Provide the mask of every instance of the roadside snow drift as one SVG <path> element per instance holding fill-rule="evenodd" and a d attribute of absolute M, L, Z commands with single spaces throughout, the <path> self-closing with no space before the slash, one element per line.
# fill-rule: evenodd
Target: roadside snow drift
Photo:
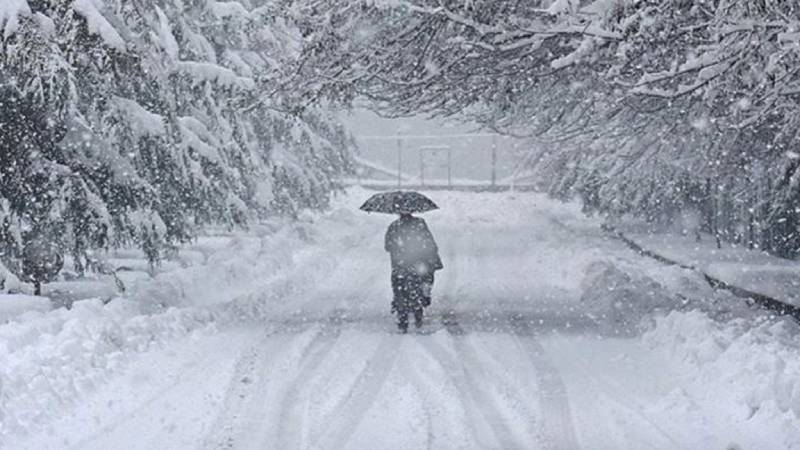
<path fill-rule="evenodd" d="M 70 309 L 60 308 L 50 312 L 48 299 L 6 295 L 8 303 L 0 304 L 0 315 L 5 312 L 10 322 L 0 325 L 0 448 L 7 436 L 27 433 L 73 407 L 76 402 L 107 381 L 137 353 L 157 348 L 177 338 L 196 333 L 209 334 L 222 324 L 256 322 L 266 316 L 293 307 L 280 302 L 291 292 L 301 292 L 311 286 L 336 264 L 336 256 L 343 248 L 358 244 L 346 232 L 353 223 L 353 212 L 336 210 L 324 216 L 306 216 L 301 222 L 280 224 L 258 229 L 256 234 L 238 234 L 220 248 L 211 250 L 205 263 L 161 273 L 154 279 L 140 279 L 128 297 L 115 299 L 106 304 L 99 300 L 76 301 Z M 196 247 L 205 252 L 208 241 L 201 238 Z"/>

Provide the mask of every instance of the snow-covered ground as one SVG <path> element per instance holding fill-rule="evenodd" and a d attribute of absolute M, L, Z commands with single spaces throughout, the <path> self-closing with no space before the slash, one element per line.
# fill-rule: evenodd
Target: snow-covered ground
<path fill-rule="evenodd" d="M 761 251 L 749 250 L 745 246 L 722 242 L 719 249 L 713 236 L 703 234 L 698 242 L 695 237 L 676 233 L 629 233 L 628 236 L 644 247 L 682 264 L 694 267 L 718 279 L 748 290 L 770 296 L 785 303 L 800 306 L 800 262 L 778 258 Z"/>
<path fill-rule="evenodd" d="M 48 311 L 52 309 L 51 303 L 49 298 L 45 297 L 21 294 L 0 294 L 0 323 L 8 321 L 29 311 Z"/>
<path fill-rule="evenodd" d="M 581 217 L 579 206 L 559 204 L 538 194 L 429 193 L 442 209 L 425 216 L 441 247 L 445 269 L 439 276 L 424 328 L 408 335 L 397 334 L 389 311 L 389 269 L 382 238 L 390 217 L 360 213 L 356 208 L 371 192 L 353 189 L 327 214 L 304 217 L 299 223 L 262 227 L 232 238 L 201 241 L 192 262 L 135 283 L 128 296 L 105 304 L 98 300 L 78 301 L 71 310 L 29 311 L 0 326 L 0 447 L 9 449 L 296 448 L 583 448 L 587 449 L 696 448 L 800 448 L 800 331 L 795 323 L 747 310 L 740 300 L 713 292 L 695 273 L 645 260 L 601 232 L 595 221 Z"/>

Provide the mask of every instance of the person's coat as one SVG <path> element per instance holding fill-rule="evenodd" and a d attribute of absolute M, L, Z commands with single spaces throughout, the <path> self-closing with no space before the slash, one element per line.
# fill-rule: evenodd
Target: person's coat
<path fill-rule="evenodd" d="M 392 269 L 413 270 L 422 275 L 434 272 L 443 268 L 437 245 L 424 219 L 407 215 L 399 218 L 390 225 L 385 237 L 385 250 L 391 254 Z"/>

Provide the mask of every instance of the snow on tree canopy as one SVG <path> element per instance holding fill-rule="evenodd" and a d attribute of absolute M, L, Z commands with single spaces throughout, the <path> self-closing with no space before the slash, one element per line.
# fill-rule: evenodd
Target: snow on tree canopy
<path fill-rule="evenodd" d="M 105 167 L 111 172 L 116 179 L 137 179 L 136 171 L 131 162 L 128 153 L 124 154 L 107 150 L 113 145 L 105 139 L 94 132 L 83 117 L 75 115 L 68 117 L 65 124 L 68 131 L 59 144 L 75 161 L 88 167 L 98 165 Z"/>
<path fill-rule="evenodd" d="M 149 231 L 153 231 L 159 236 L 165 235 L 167 231 L 167 227 L 163 220 L 157 212 L 150 210 L 140 210 L 133 212 L 129 215 L 129 219 L 134 229 L 139 230 L 144 229 Z"/>
<path fill-rule="evenodd" d="M 580 46 L 571 53 L 560 58 L 554 59 L 550 64 L 553 69 L 561 69 L 571 65 L 579 63 L 581 59 L 590 56 L 594 51 L 596 42 L 594 37 L 585 37 Z"/>
<path fill-rule="evenodd" d="M 228 18 L 233 17 L 246 18 L 250 16 L 250 14 L 242 4 L 236 1 L 232 1 L 228 2 L 210 2 L 210 9 L 217 18 Z"/>
<path fill-rule="evenodd" d="M 247 90 L 255 88 L 255 83 L 253 79 L 239 76 L 232 70 L 213 63 L 207 63 L 186 61 L 182 61 L 175 64 L 175 72 L 189 74 L 194 81 L 206 81 L 215 82 L 221 85 L 229 87 L 236 87 Z"/>
<path fill-rule="evenodd" d="M 0 3 L 0 27 L 3 31 L 3 35 L 6 39 L 18 30 L 20 16 L 30 15 L 31 11 L 30 8 L 26 0 L 3 0 Z"/>
<path fill-rule="evenodd" d="M 161 8 L 157 6 L 156 11 L 159 20 L 158 37 L 162 48 L 169 57 L 173 60 L 177 60 L 179 56 L 179 45 L 174 36 L 169 20 Z"/>
<path fill-rule="evenodd" d="M 193 117 L 182 117 L 178 119 L 183 139 L 183 144 L 195 150 L 201 156 L 215 163 L 221 162 L 221 157 L 218 149 L 221 147 L 221 143 L 207 128 L 202 122 Z"/>
<path fill-rule="evenodd" d="M 73 7 L 74 11 L 86 19 L 88 27 L 90 33 L 99 35 L 107 45 L 120 51 L 125 51 L 126 47 L 125 41 L 120 34 L 106 18 L 101 11 L 103 7 L 101 0 L 75 0 Z"/>
<path fill-rule="evenodd" d="M 620 4 L 619 0 L 597 0 L 585 6 L 580 9 L 581 13 L 586 14 L 594 14 L 598 16 L 603 19 L 606 19 L 613 10 L 616 7 Z"/>
<path fill-rule="evenodd" d="M 264 65 L 265 56 L 252 52 L 245 52 L 244 55 L 234 51 L 226 50 L 223 55 L 223 61 L 234 68 L 236 72 L 241 73 L 246 77 L 251 78 L 254 76 L 253 66 Z M 246 57 L 248 61 L 245 60 Z"/>
<path fill-rule="evenodd" d="M 316 14 L 301 17 L 306 59 L 294 88 L 307 97 L 320 90 L 348 103 L 365 95 L 380 112 L 391 117 L 425 113 L 435 117 L 451 117 L 477 123 L 488 129 L 532 140 L 522 164 L 553 194 L 563 198 L 582 197 L 587 210 L 614 216 L 639 215 L 651 221 L 666 220 L 682 208 L 702 208 L 705 226 L 714 236 L 792 257 L 800 256 L 800 164 L 785 159 L 785 151 L 797 149 L 800 124 L 800 37 L 800 12 L 795 1 L 691 1 L 541 0 L 522 2 L 499 2 L 488 0 L 412 2 L 337 0 L 309 0 L 302 5 Z"/>
<path fill-rule="evenodd" d="M 114 102 L 118 110 L 127 117 L 130 128 L 137 137 L 146 136 L 162 136 L 166 133 L 164 117 L 150 112 L 134 101 L 120 97 L 115 97 Z"/>
<path fill-rule="evenodd" d="M 168 248 L 188 240 L 206 224 L 237 225 L 278 214 L 296 214 L 299 208 L 324 208 L 336 186 L 334 179 L 348 169 L 347 157 L 352 150 L 352 141 L 310 105 L 299 114 L 282 112 L 273 105 L 287 105 L 297 100 L 282 91 L 261 99 L 261 92 L 273 92 L 299 58 L 303 39 L 288 12 L 264 2 L 140 2 L 136 8 L 121 0 L 79 0 L 66 2 L 65 10 L 33 8 L 34 15 L 24 0 L 0 0 L 0 83 L 7 115 L 0 115 L 0 181 L 13 180 L 12 186 L 3 186 L 11 218 L 28 227 L 40 227 L 79 262 L 93 249 L 138 245 L 153 263 Z M 284 142 L 298 166 L 289 177 L 277 172 L 271 148 L 278 142 Z M 291 127 L 297 123 L 305 124 L 303 132 L 291 137 Z M 274 194 L 279 183 L 287 187 L 278 200 Z M 12 244 L 0 241 L 0 253 Z M 290 189 L 293 184 L 314 189 Z M 24 232 L 17 241 L 24 246 Z"/>
<path fill-rule="evenodd" d="M 562 14 L 573 13 L 577 11 L 580 4 L 580 0 L 554 0 L 551 5 L 547 9 L 547 11 L 552 14 Z"/>

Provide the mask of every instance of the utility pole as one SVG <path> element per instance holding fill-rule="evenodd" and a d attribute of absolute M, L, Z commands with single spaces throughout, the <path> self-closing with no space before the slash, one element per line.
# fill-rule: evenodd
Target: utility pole
<path fill-rule="evenodd" d="M 496 176 L 497 154 L 497 136 L 493 134 L 492 139 L 492 150 L 491 173 L 491 184 L 492 188 L 496 188 Z"/>
<path fill-rule="evenodd" d="M 402 184 L 402 140 L 398 132 L 397 143 L 397 183 L 398 189 Z"/>
<path fill-rule="evenodd" d="M 420 149 L 419 153 L 420 157 L 420 178 L 421 186 L 425 187 L 424 168 L 425 168 L 424 161 L 424 149 Z"/>
<path fill-rule="evenodd" d="M 447 170 L 448 184 L 448 188 L 452 188 L 452 149 L 448 147 L 447 152 Z"/>

